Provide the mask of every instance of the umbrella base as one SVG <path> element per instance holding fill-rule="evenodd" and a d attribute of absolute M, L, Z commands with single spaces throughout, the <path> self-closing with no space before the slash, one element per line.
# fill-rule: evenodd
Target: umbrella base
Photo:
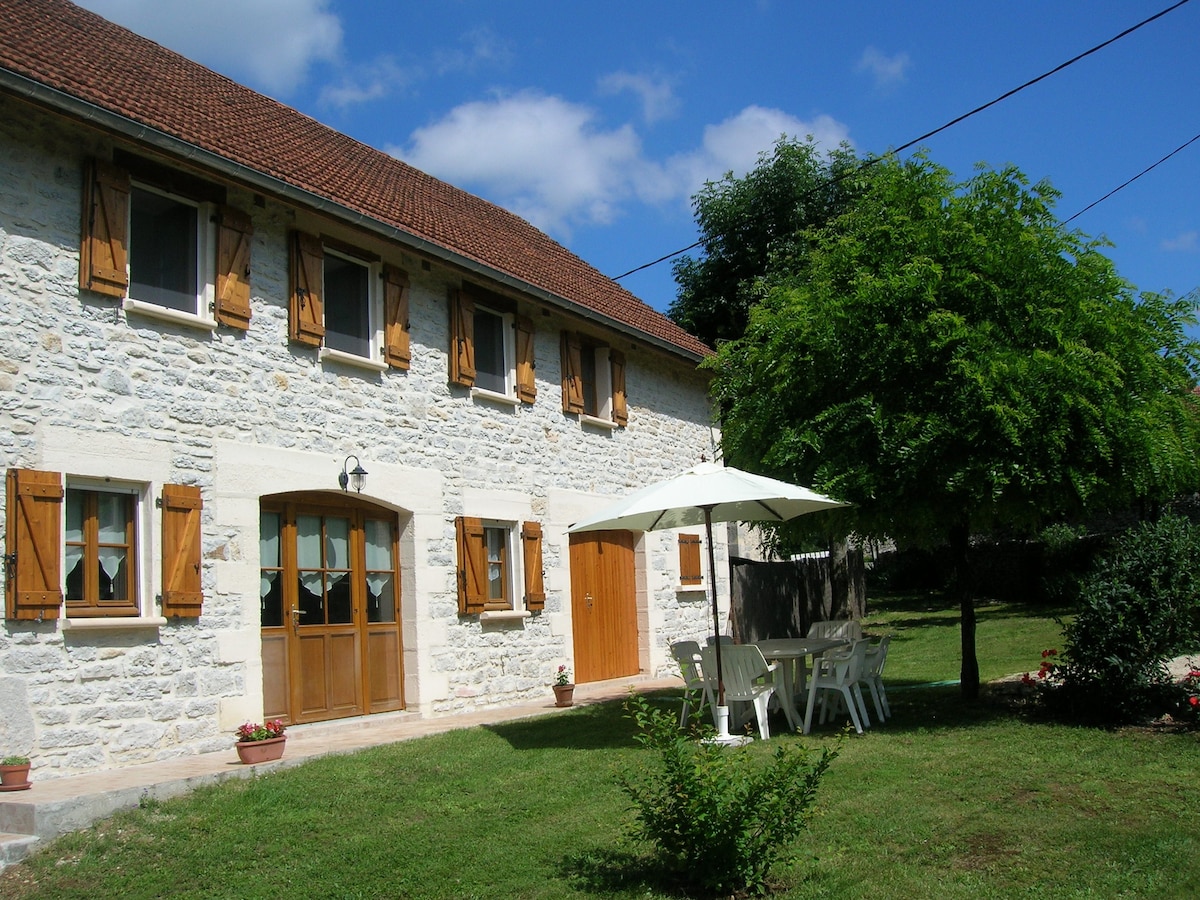
<path fill-rule="evenodd" d="M 725 706 L 719 706 L 714 708 L 717 730 L 717 734 L 713 737 L 704 739 L 703 743 L 739 747 L 750 743 L 753 739 L 746 735 L 731 735 L 728 730 L 729 716 L 729 708 Z"/>

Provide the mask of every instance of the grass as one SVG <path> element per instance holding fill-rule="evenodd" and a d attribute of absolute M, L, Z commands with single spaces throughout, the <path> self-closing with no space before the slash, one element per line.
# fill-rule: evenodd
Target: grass
<path fill-rule="evenodd" d="M 185 798 L 147 805 L 63 838 L 0 876 L 0 896 L 7 898 L 140 897 L 665 898 L 678 896 L 660 883 L 644 851 L 624 837 L 630 809 L 615 780 L 618 772 L 654 764 L 615 703 L 490 728 L 470 729 L 315 761 L 293 769 L 201 790 Z M 846 740 L 818 795 L 819 812 L 789 860 L 772 872 L 778 897 L 962 898 L 1189 897 L 1200 891 L 1200 846 L 1191 821 L 1200 805 L 1200 740 L 1195 733 L 1089 730 L 1029 721 L 994 703 L 964 704 L 954 686 L 916 687 L 957 677 L 958 622 L 936 597 L 909 596 L 875 606 L 867 628 L 896 634 L 887 669 L 895 718 L 882 728 Z M 980 609 L 979 650 L 984 679 L 1037 667 L 1041 648 L 1058 645 L 1059 629 L 1046 614 L 997 603 Z M 832 742 L 837 735 L 827 730 L 807 740 L 787 733 L 753 749 L 767 753 L 776 741 Z M 654 702 L 675 710 L 676 695 L 654 695 Z"/>

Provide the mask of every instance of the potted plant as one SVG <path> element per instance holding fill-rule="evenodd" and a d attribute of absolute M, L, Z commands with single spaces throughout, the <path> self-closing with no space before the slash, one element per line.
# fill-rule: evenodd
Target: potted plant
<path fill-rule="evenodd" d="M 31 785 L 28 776 L 31 764 L 30 758 L 26 756 L 11 755 L 0 759 L 0 791 L 12 791 L 28 789 Z"/>
<path fill-rule="evenodd" d="M 571 682 L 569 670 L 565 664 L 559 664 L 553 686 L 555 697 L 556 707 L 568 707 L 573 705 L 573 693 L 575 685 Z"/>
<path fill-rule="evenodd" d="M 287 726 L 279 719 L 262 723 L 246 722 L 236 730 L 237 742 L 235 746 L 242 764 L 250 764 L 280 759 L 283 753 L 286 740 L 285 731 Z"/>

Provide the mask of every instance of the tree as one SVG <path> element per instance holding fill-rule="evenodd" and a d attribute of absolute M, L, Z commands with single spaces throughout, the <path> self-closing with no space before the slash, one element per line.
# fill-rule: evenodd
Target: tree
<path fill-rule="evenodd" d="M 963 185 L 919 155 L 905 162 L 889 157 L 855 174 L 854 203 L 825 227 L 808 230 L 792 255 L 775 259 L 744 336 L 719 348 L 713 389 L 722 411 L 723 451 L 730 463 L 769 475 L 798 481 L 855 504 L 811 519 L 839 535 L 887 537 L 916 546 L 950 545 L 955 563 L 953 590 L 962 611 L 962 694 L 977 697 L 979 680 L 968 553 L 971 536 L 1008 533 L 1091 511 L 1167 496 L 1197 485 L 1200 419 L 1194 394 L 1198 348 L 1185 337 L 1184 325 L 1195 324 L 1195 303 L 1149 293 L 1138 299 L 1100 250 L 1103 243 L 1066 230 L 1052 213 L 1057 194 L 1046 182 L 1031 186 L 1017 169 L 981 170 Z"/>
<path fill-rule="evenodd" d="M 802 142 L 783 137 L 769 154 L 761 154 L 755 169 L 741 179 L 728 174 L 718 182 L 708 182 L 693 199 L 696 221 L 702 233 L 703 258 L 683 257 L 672 266 L 679 291 L 667 314 L 677 323 L 712 346 L 741 336 L 748 319 L 748 312 L 755 299 L 755 281 L 766 273 L 772 253 L 787 252 L 790 242 L 806 227 L 823 224 L 845 207 L 849 184 L 845 178 L 858 164 L 851 149 L 844 146 L 821 157 L 813 140 Z"/>

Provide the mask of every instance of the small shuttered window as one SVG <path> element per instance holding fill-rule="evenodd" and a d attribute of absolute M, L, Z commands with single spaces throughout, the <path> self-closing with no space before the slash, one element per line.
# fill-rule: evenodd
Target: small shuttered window
<path fill-rule="evenodd" d="M 696 534 L 680 534 L 678 538 L 680 574 L 680 583 L 684 585 L 698 585 L 702 583 L 701 550 L 701 537 Z"/>
<path fill-rule="evenodd" d="M 164 616 L 195 617 L 201 615 L 203 598 L 201 586 L 201 522 L 202 504 L 200 487 L 168 484 L 163 486 L 162 503 L 162 612 Z"/>
<path fill-rule="evenodd" d="M 5 614 L 7 618 L 34 620 L 58 618 L 63 600 L 60 562 L 62 550 L 62 506 L 64 494 L 61 475 L 56 472 L 9 469 L 6 480 L 6 535 Z"/>
<path fill-rule="evenodd" d="M 522 538 L 525 588 L 525 606 L 527 610 L 535 611 L 544 609 L 545 595 L 542 549 L 542 529 L 539 522 L 524 522 L 522 526 Z"/>

